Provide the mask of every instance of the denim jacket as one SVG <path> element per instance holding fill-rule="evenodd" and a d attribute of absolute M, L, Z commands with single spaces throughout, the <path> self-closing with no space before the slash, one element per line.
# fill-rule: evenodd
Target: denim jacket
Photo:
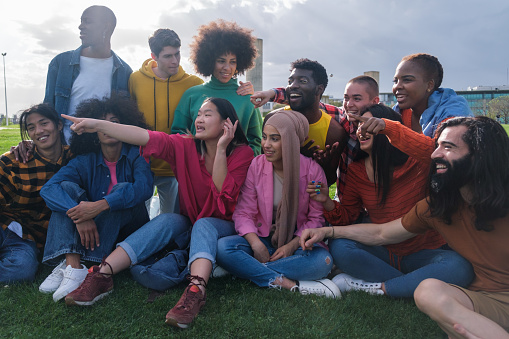
<path fill-rule="evenodd" d="M 59 114 L 67 114 L 69 109 L 70 99 L 72 87 L 75 80 L 78 76 L 80 71 L 80 64 L 81 46 L 73 51 L 64 52 L 53 58 L 49 65 L 45 93 L 44 102 L 52 105 Z M 121 92 L 126 95 L 129 96 L 128 85 L 128 80 L 132 70 L 129 65 L 122 60 L 112 51 L 113 60 L 112 81 L 112 91 Z"/>
<path fill-rule="evenodd" d="M 109 205 L 111 211 L 132 208 L 151 197 L 153 188 L 153 175 L 150 166 L 140 154 L 139 147 L 126 144 L 123 144 L 121 155 L 117 162 L 116 167 L 117 183 L 130 183 L 106 195 L 110 182 L 110 171 L 104 161 L 102 152 L 84 154 L 78 156 L 70 161 L 67 166 L 62 167 L 42 188 L 40 193 L 47 205 L 52 211 L 65 212 L 78 205 L 75 201 L 69 197 L 60 184 L 64 181 L 75 183 L 86 191 L 88 201 L 94 202 L 104 198 Z"/>

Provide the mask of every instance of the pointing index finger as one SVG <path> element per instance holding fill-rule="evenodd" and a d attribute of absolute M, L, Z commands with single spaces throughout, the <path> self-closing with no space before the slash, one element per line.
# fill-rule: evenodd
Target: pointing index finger
<path fill-rule="evenodd" d="M 370 118 L 362 116 L 356 114 L 348 113 L 347 112 L 348 117 L 349 117 L 361 122 L 365 122 Z"/>
<path fill-rule="evenodd" d="M 61 118 L 62 117 L 66 119 L 71 121 L 72 122 L 77 122 L 77 118 L 75 118 L 75 117 L 64 114 L 61 114 Z"/>

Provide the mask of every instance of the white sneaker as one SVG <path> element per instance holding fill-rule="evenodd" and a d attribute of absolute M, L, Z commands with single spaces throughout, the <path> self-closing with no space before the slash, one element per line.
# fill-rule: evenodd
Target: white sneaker
<path fill-rule="evenodd" d="M 70 293 L 79 287 L 84 280 L 88 273 L 88 269 L 83 264 L 81 269 L 75 269 L 68 265 L 63 272 L 63 277 L 62 281 L 60 285 L 53 295 L 53 300 L 56 302 L 63 298 Z"/>
<path fill-rule="evenodd" d="M 218 278 L 226 276 L 230 274 L 230 273 L 223 268 L 217 265 L 214 265 L 210 277 L 213 278 Z"/>
<path fill-rule="evenodd" d="M 63 272 L 65 268 L 65 260 L 63 260 L 60 264 L 55 267 L 52 272 L 43 282 L 39 287 L 39 291 L 43 293 L 52 293 L 56 291 L 60 285 L 63 279 Z"/>
<path fill-rule="evenodd" d="M 298 284 L 291 289 L 293 291 L 298 290 L 302 295 L 314 294 L 327 297 L 341 299 L 341 293 L 339 289 L 331 280 L 327 279 L 320 279 L 322 280 L 310 281 L 299 281 Z"/>
<path fill-rule="evenodd" d="M 345 273 L 341 273 L 333 278 L 332 280 L 338 287 L 342 293 L 348 292 L 353 290 L 356 291 L 363 291 L 373 295 L 385 295 L 381 287 L 382 283 L 377 283 L 367 282 L 360 279 L 356 279 Z"/>

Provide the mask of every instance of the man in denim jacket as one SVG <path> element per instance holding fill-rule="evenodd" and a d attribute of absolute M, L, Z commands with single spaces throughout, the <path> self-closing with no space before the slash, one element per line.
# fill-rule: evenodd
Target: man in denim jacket
<path fill-rule="evenodd" d="M 91 6 L 84 11 L 81 17 L 81 23 L 79 27 L 82 44 L 78 49 L 59 54 L 49 63 L 44 102 L 53 105 L 59 114 L 65 114 L 74 115 L 76 106 L 85 99 L 109 97 L 112 91 L 123 92 L 128 96 L 128 79 L 133 70 L 112 51 L 110 40 L 116 25 L 116 17 L 110 9 L 104 6 Z M 69 121 L 65 119 L 64 134 L 67 144 L 71 134 Z"/>

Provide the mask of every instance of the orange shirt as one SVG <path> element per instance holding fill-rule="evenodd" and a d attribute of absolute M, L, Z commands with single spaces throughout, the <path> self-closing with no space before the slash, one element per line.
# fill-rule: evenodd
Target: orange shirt
<path fill-rule="evenodd" d="M 468 289 L 476 291 L 498 292 L 509 291 L 509 215 L 494 221 L 494 230 L 490 232 L 476 230 L 473 221 L 475 216 L 473 211 L 466 204 L 460 207 L 459 211 L 452 216 L 452 221 L 449 226 L 439 219 L 429 217 L 428 202 L 424 198 L 402 218 L 402 225 L 411 233 L 422 233 L 433 229 L 438 231 L 447 242 L 449 246 L 470 262 L 473 266 L 476 277 Z"/>

